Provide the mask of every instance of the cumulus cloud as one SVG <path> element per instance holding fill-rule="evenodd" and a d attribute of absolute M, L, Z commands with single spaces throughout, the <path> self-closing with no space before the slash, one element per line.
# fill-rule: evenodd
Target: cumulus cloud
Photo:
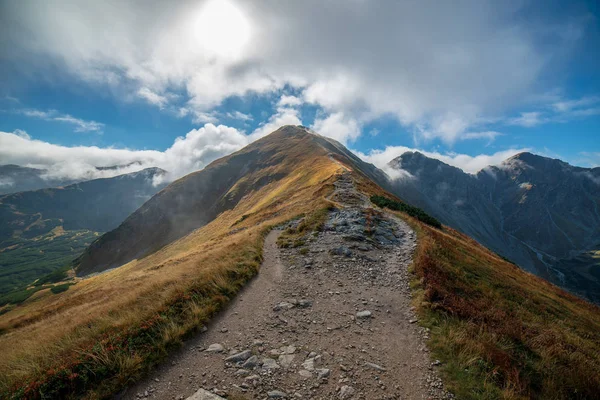
<path fill-rule="evenodd" d="M 474 156 L 465 154 L 432 152 L 401 146 L 388 146 L 381 150 L 373 150 L 365 154 L 360 152 L 356 152 L 362 159 L 373 164 L 383 170 L 393 177 L 398 173 L 389 167 L 387 163 L 408 151 L 417 151 L 428 157 L 439 160 L 449 165 L 457 167 L 468 173 L 473 174 L 490 165 L 498 165 L 506 159 L 514 155 L 526 151 L 530 151 L 526 148 L 518 149 L 512 149 L 501 151 L 491 154 L 482 154 Z"/>
<path fill-rule="evenodd" d="M 355 140 L 359 136 L 361 131 L 358 123 L 354 118 L 346 116 L 343 112 L 338 112 L 329 115 L 324 118 L 317 118 L 311 128 L 314 131 L 320 134 L 334 139 L 344 144 Z"/>
<path fill-rule="evenodd" d="M 302 125 L 299 112 L 297 109 L 288 107 L 278 107 L 276 113 L 271 116 L 268 121 L 262 124 L 250 134 L 250 139 L 253 141 L 265 136 L 274 131 L 283 125 Z"/>
<path fill-rule="evenodd" d="M 289 95 L 282 95 L 278 103 L 278 106 L 281 107 L 288 106 L 292 106 L 292 107 L 301 105 L 303 103 L 301 99 L 295 96 Z"/>
<path fill-rule="evenodd" d="M 110 0 L 83 5 L 59 0 L 37 1 L 25 0 L 4 3 L 0 19 L 0 47 L 4 61 L 35 68 L 52 62 L 86 81 L 124 90 L 134 87 L 134 93 L 161 108 L 171 101 L 164 93 L 185 93 L 183 108 L 196 121 L 214 121 L 211 110 L 229 97 L 275 93 L 286 87 L 297 89 L 303 95 L 282 97 L 280 107 L 297 105 L 300 100 L 324 109 L 331 120 L 343 115 L 347 124 L 350 115 L 359 125 L 382 116 L 391 116 L 423 138 L 444 140 L 449 143 L 466 138 L 473 132 L 486 132 L 485 121 L 521 106 L 524 99 L 536 90 L 539 78 L 556 63 L 553 54 L 563 54 L 578 41 L 578 35 L 564 35 L 561 26 L 543 30 L 522 15 L 520 3 L 488 0 L 397 2 L 384 2 L 375 7 L 364 1 L 303 1 L 299 2 L 214 0 L 169 2 L 149 1 L 140 8 L 139 3 Z M 576 29 L 585 22 L 568 20 L 564 24 Z M 554 46 L 542 46 L 550 41 Z"/>
<path fill-rule="evenodd" d="M 214 160 L 237 150 L 248 144 L 252 139 L 234 128 L 221 125 L 216 126 L 209 123 L 198 129 L 192 130 L 182 137 L 178 137 L 170 147 L 164 151 L 110 148 L 102 148 L 94 146 L 81 146 L 67 147 L 33 139 L 19 130 L 12 133 L 0 132 L 0 158 L 3 163 L 46 169 L 48 178 L 82 180 L 106 177 L 132 172 L 149 167 L 159 167 L 168 171 L 168 175 L 163 178 L 170 181 L 191 172 L 201 169 Z M 95 167 L 112 167 L 119 166 L 114 169 L 98 169 Z"/>

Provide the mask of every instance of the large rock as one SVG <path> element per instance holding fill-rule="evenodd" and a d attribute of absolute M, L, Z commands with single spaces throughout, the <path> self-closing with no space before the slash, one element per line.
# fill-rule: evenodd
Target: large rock
<path fill-rule="evenodd" d="M 200 389 L 191 396 L 186 399 L 188 400 L 225 400 L 224 398 L 208 391 L 204 389 Z"/>
<path fill-rule="evenodd" d="M 226 358 L 225 361 L 232 362 L 236 362 L 245 361 L 252 357 L 252 352 L 249 350 L 245 350 L 243 351 L 232 355 Z"/>

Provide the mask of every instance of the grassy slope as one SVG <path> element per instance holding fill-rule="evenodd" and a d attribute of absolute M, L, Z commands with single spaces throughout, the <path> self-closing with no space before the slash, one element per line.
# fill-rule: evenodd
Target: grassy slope
<path fill-rule="evenodd" d="M 445 384 L 460 399 L 597 399 L 600 392 L 600 308 L 572 295 L 540 278 L 524 271 L 485 248 L 472 239 L 448 227 L 440 231 L 404 214 L 396 213 L 411 224 L 418 234 L 418 246 L 413 266 L 413 297 L 422 324 L 432 330 L 429 344 L 433 357 L 441 361 Z M 370 194 L 390 196 L 370 182 L 362 181 L 361 189 Z"/>
<path fill-rule="evenodd" d="M 117 269 L 79 282 L 67 291 L 56 295 L 42 294 L 0 317 L 0 329 L 4 332 L 0 339 L 0 395 L 11 393 L 19 397 L 37 397 L 40 390 L 49 395 L 64 397 L 74 393 L 85 393 L 90 398 L 105 396 L 140 376 L 148 367 L 162 358 L 168 349 L 199 327 L 252 277 L 259 267 L 264 236 L 270 227 L 302 213 L 310 213 L 327 206 L 324 198 L 332 188 L 332 177 L 342 168 L 323 152 L 308 148 L 305 137 L 292 145 L 284 163 L 269 169 L 265 174 L 286 173 L 285 178 L 249 194 L 233 209 L 225 212 L 208 225 L 140 260 L 135 260 Z"/>

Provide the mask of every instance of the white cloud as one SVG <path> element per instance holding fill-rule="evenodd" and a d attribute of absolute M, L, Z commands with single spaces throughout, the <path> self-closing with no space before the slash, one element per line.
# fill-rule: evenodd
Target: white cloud
<path fill-rule="evenodd" d="M 596 104 L 600 102 L 600 97 L 594 96 L 588 96 L 580 99 L 574 100 L 563 100 L 556 102 L 552 104 L 552 108 L 556 111 L 562 113 L 571 111 L 575 109 L 584 109 L 588 107 Z"/>
<path fill-rule="evenodd" d="M 546 118 L 542 117 L 542 112 L 522 112 L 519 117 L 516 117 L 509 120 L 508 123 L 512 125 L 516 125 L 526 127 L 533 127 L 541 124 L 546 122 Z"/>
<path fill-rule="evenodd" d="M 487 139 L 490 141 L 497 139 L 495 138 L 502 135 L 502 133 L 495 131 L 484 131 L 482 132 L 468 132 L 464 134 L 462 138 L 465 139 Z"/>
<path fill-rule="evenodd" d="M 298 106 L 302 104 L 302 100 L 299 98 L 295 96 L 289 95 L 282 95 L 279 101 L 278 102 L 278 107 L 290 106 L 295 107 L 293 106 Z"/>
<path fill-rule="evenodd" d="M 20 129 L 17 129 L 13 131 L 13 135 L 14 134 L 24 139 L 31 139 L 30 135 L 25 131 Z"/>
<path fill-rule="evenodd" d="M 311 128 L 314 131 L 324 136 L 330 137 L 344 144 L 346 144 L 353 141 L 360 136 L 361 130 L 358 122 L 354 118 L 346 116 L 343 112 L 338 112 L 329 115 L 324 118 L 317 118 Z"/>
<path fill-rule="evenodd" d="M 68 114 L 60 114 L 55 110 L 51 110 L 45 111 L 33 109 L 23 109 L 14 111 L 20 114 L 24 115 L 28 117 L 37 118 L 49 121 L 54 121 L 66 123 L 73 125 L 75 132 L 91 132 L 102 133 L 103 129 L 105 125 L 102 123 L 90 120 L 89 121 L 74 117 Z"/>
<path fill-rule="evenodd" d="M 236 111 L 226 113 L 225 116 L 229 118 L 244 121 L 252 121 L 253 119 L 252 115 L 246 114 L 241 112 L 236 110 Z"/>
<path fill-rule="evenodd" d="M 20 113 L 28 117 L 38 118 L 43 119 L 51 119 L 54 114 L 55 116 L 56 112 L 55 110 L 44 111 L 32 109 L 25 109 L 20 111 Z"/>
<path fill-rule="evenodd" d="M 158 94 L 154 92 L 150 89 L 146 87 L 143 87 L 138 90 L 137 95 L 150 103 L 155 105 L 162 109 L 168 102 L 167 97 Z"/>
<path fill-rule="evenodd" d="M 548 105 L 543 105 L 540 110 L 526 112 L 522 112 L 519 117 L 511 118 L 506 121 L 510 125 L 517 125 L 527 127 L 534 127 L 542 124 L 553 123 L 566 123 L 572 120 L 591 116 L 600 115 L 600 97 L 594 96 L 588 96 L 577 99 L 572 99 L 568 100 L 562 99 L 552 102 Z"/>
<path fill-rule="evenodd" d="M 200 128 L 190 131 L 183 137 L 178 137 L 170 147 L 164 151 L 109 148 L 102 148 L 94 146 L 80 146 L 70 147 L 57 145 L 24 136 L 20 130 L 13 133 L 0 132 L 0 158 L 3 163 L 46 169 L 48 178 L 56 178 L 81 180 L 112 176 L 132 172 L 149 167 L 161 167 L 169 172 L 165 179 L 172 180 L 194 171 L 201 169 L 214 160 L 237 150 L 250 143 L 251 139 L 234 128 L 221 125 L 217 126 L 209 123 Z M 95 168 L 108 166 L 123 166 L 117 169 L 99 170 Z"/>
<path fill-rule="evenodd" d="M 577 34 L 564 35 L 565 28 L 578 33 L 583 22 L 574 19 L 547 30 L 521 15 L 523 9 L 519 3 L 488 0 L 469 0 L 457 3 L 428 0 L 417 2 L 385 2 L 375 7 L 365 1 L 295 2 L 265 1 L 189 2 L 151 2 L 140 7 L 138 3 L 110 0 L 83 5 L 59 0 L 38 1 L 6 2 L 0 21 L 0 40 L 5 60 L 33 69 L 53 63 L 82 79 L 120 91 L 136 93 L 159 107 L 165 105 L 165 93 L 173 91 L 186 93 L 183 106 L 196 121 L 209 121 L 212 109 L 228 97 L 275 93 L 287 87 L 302 91 L 302 98 L 282 97 L 280 106 L 295 106 L 301 100 L 317 105 L 330 115 L 343 115 L 360 125 L 382 116 L 392 116 L 421 137 L 454 142 L 473 132 L 490 131 L 484 124 L 490 117 L 502 115 L 523 105 L 524 99 L 536 92 L 541 75 L 556 64 L 555 54 L 562 54 L 581 40 Z M 106 20 L 111 20 L 110 29 L 106 29 Z"/>
<path fill-rule="evenodd" d="M 265 136 L 284 125 L 302 125 L 302 120 L 301 122 L 299 111 L 293 108 L 285 107 L 280 107 L 275 114 L 272 115 L 267 122 L 260 125 L 250 136 L 251 140 L 253 141 Z"/>
<path fill-rule="evenodd" d="M 402 146 L 388 146 L 381 150 L 372 150 L 366 154 L 360 152 L 356 152 L 362 159 L 373 164 L 393 177 L 397 171 L 392 170 L 388 165 L 389 162 L 408 151 L 417 151 L 430 158 L 437 159 L 449 165 L 459 168 L 468 173 L 473 174 L 490 165 L 499 165 L 501 162 L 514 155 L 526 151 L 530 150 L 526 148 L 518 149 L 512 149 L 501 151 L 491 154 L 482 154 L 474 156 L 464 154 L 431 152 Z"/>
<path fill-rule="evenodd" d="M 75 125 L 75 132 L 96 132 L 101 133 L 104 126 L 104 124 L 94 121 L 88 121 L 73 117 L 67 114 L 62 116 L 52 118 L 55 121 L 65 122 Z"/>

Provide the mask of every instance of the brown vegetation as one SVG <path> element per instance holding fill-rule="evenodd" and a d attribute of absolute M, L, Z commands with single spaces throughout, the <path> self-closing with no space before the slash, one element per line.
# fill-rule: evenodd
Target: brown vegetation
<path fill-rule="evenodd" d="M 414 264 L 415 282 L 415 302 L 423 324 L 431 329 L 430 347 L 436 357 L 442 361 L 446 385 L 461 399 L 529 398 L 546 399 L 594 399 L 600 392 L 600 308 L 572 295 L 500 258 L 471 239 L 451 229 L 437 230 L 413 221 L 419 235 L 419 244 Z"/>

